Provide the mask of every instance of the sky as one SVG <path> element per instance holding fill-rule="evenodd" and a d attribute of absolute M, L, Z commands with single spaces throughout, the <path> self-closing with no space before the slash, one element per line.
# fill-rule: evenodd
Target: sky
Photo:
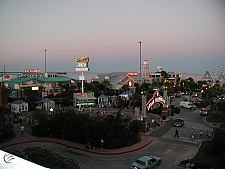
<path fill-rule="evenodd" d="M 150 72 L 155 72 L 158 66 L 162 66 L 164 70 L 168 72 L 173 71 L 180 73 L 205 74 L 207 70 L 212 76 L 218 67 L 225 64 L 225 0 L 219 0 L 137 0 L 115 0 L 111 1 L 101 0 L 63 0 L 21 0 L 17 1 L 13 0 L 0 0 L 0 72 L 24 71 L 26 69 L 39 69 L 45 73 L 45 63 L 47 72 L 75 72 L 77 58 L 89 57 L 89 63 L 90 72 L 102 73 L 121 72 L 140 72 L 140 60 L 149 60 Z"/>

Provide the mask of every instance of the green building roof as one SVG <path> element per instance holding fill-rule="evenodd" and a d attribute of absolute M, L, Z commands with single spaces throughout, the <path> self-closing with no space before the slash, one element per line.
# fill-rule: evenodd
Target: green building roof
<path fill-rule="evenodd" d="M 18 84 L 26 82 L 32 80 L 34 80 L 38 77 L 18 77 L 20 78 L 14 78 L 9 80 L 11 81 L 4 81 L 4 83 Z"/>
<path fill-rule="evenodd" d="M 71 80 L 71 78 L 63 76 L 58 76 L 56 77 L 51 77 L 45 78 L 47 77 L 40 78 L 39 76 L 38 81 L 39 82 L 43 82 L 41 83 L 48 82 L 70 82 Z"/>
<path fill-rule="evenodd" d="M 9 81 L 4 81 L 4 83 L 15 84 L 25 83 L 26 82 L 32 80 L 36 80 L 36 78 L 39 83 L 52 82 L 70 82 L 71 80 L 71 78 L 63 76 L 58 76 L 56 77 L 46 77 L 48 78 L 44 77 L 22 77 L 10 79 Z"/>

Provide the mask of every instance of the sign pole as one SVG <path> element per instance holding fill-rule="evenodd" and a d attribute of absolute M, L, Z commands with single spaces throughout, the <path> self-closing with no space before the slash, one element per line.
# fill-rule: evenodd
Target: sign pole
<path fill-rule="evenodd" d="M 83 78 L 84 77 L 83 74 L 83 70 L 82 72 L 82 93 L 84 93 L 84 89 Z"/>

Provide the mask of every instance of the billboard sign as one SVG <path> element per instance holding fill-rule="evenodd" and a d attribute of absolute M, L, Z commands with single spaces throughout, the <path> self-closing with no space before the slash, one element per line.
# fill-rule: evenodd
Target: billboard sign
<path fill-rule="evenodd" d="M 89 57 L 83 57 L 76 60 L 76 62 L 77 66 L 75 70 L 78 71 L 89 71 L 88 65 L 89 59 Z"/>
<path fill-rule="evenodd" d="M 89 62 L 89 57 L 82 57 L 76 60 L 76 64 L 81 63 L 85 63 Z"/>

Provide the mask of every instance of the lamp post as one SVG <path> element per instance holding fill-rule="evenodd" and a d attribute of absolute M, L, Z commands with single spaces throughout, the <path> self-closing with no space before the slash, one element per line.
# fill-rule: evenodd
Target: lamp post
<path fill-rule="evenodd" d="M 144 134 L 147 130 L 147 122 L 146 107 L 146 99 L 147 101 L 145 92 L 141 92 L 142 96 L 141 99 L 142 97 L 142 117 L 141 115 L 142 123 L 142 132 L 144 132 Z"/>
<path fill-rule="evenodd" d="M 145 117 L 146 117 L 146 97 L 145 92 L 141 92 L 142 95 L 141 99 L 142 97 L 142 116 Z"/>

